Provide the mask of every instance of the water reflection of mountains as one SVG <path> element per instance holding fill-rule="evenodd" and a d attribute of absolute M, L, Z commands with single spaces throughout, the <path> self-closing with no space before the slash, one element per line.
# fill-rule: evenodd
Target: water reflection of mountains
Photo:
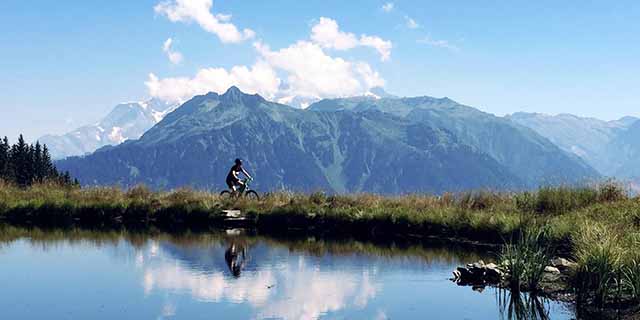
<path fill-rule="evenodd" d="M 382 272 L 387 268 L 401 267 L 410 270 L 422 270 L 426 268 L 449 268 L 452 263 L 458 263 L 462 264 L 470 261 L 469 257 L 478 257 L 472 252 L 458 255 L 455 250 L 449 250 L 445 247 L 435 248 L 421 248 L 419 254 L 414 255 L 392 256 L 363 252 L 359 243 L 354 243 L 354 249 L 350 252 L 342 247 L 337 253 L 330 249 L 320 252 L 302 249 L 285 245 L 278 246 L 262 241 L 247 241 L 241 238 L 236 241 L 232 240 L 223 240 L 189 245 L 179 244 L 168 240 L 158 241 L 159 246 L 163 252 L 178 261 L 184 266 L 194 271 L 206 273 L 228 271 L 228 265 L 225 259 L 225 253 L 233 243 L 240 248 L 244 247 L 247 253 L 247 259 L 243 271 L 254 271 L 263 266 L 271 266 L 275 265 L 292 255 L 303 256 L 308 260 L 321 267 L 340 270 L 368 268 L 372 266 L 379 266 Z M 336 259 L 337 255 L 341 259 Z"/>

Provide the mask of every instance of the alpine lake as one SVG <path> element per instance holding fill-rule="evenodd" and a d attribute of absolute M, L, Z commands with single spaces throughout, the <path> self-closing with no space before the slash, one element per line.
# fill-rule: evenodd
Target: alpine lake
<path fill-rule="evenodd" d="M 119 231 L 99 232 L 76 230 L 25 230 L 10 228 L 0 239 L 0 319 L 572 319 L 577 317 L 572 304 L 519 294 L 496 288 L 459 286 L 450 280 L 456 267 L 480 260 L 494 261 L 497 249 L 438 243 L 376 243 L 342 239 L 338 240 L 307 238 L 265 237 L 239 230 L 230 230 L 202 233 L 139 233 Z"/>

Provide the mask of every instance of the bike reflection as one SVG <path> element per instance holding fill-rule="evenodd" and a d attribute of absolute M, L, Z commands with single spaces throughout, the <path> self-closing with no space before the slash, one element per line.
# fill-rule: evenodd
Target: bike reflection
<path fill-rule="evenodd" d="M 229 269 L 231 273 L 235 278 L 239 278 L 248 260 L 248 257 L 246 248 L 243 244 L 232 243 L 225 252 L 225 260 Z"/>

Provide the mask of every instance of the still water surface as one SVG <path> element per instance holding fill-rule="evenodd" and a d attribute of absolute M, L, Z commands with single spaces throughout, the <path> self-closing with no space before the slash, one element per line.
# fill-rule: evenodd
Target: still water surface
<path fill-rule="evenodd" d="M 509 319 L 509 301 L 526 303 L 527 297 L 513 297 L 489 288 L 480 293 L 468 287 L 459 287 L 448 280 L 454 267 L 486 257 L 462 249 L 418 246 L 406 248 L 383 247 L 357 242 L 330 242 L 311 239 L 284 242 L 267 238 L 220 234 L 178 237 L 165 235 L 151 236 L 130 235 L 86 236 L 59 234 L 50 237 L 40 234 L 36 237 L 23 236 L 0 241 L 0 319 Z M 569 305 L 540 300 L 543 310 L 552 319 L 570 319 L 574 316 Z"/>

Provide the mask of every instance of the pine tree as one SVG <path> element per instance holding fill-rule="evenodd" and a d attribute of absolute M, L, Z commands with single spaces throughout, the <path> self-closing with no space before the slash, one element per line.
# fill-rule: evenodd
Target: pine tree
<path fill-rule="evenodd" d="M 22 135 L 20 135 L 17 143 L 12 146 L 11 151 L 11 161 L 13 172 L 13 176 L 16 183 L 20 186 L 26 186 L 30 184 L 29 151 L 29 146 L 26 144 Z"/>
<path fill-rule="evenodd" d="M 45 178 L 53 176 L 55 169 L 52 163 L 51 157 L 47 146 L 45 145 L 43 146 L 42 155 L 42 169 L 41 169 Z"/>
<path fill-rule="evenodd" d="M 10 148 L 8 140 L 8 139 L 5 135 L 4 140 L 0 141 L 0 179 L 6 180 L 6 181 L 10 180 L 9 173 L 9 169 L 10 153 L 9 155 Z"/>
<path fill-rule="evenodd" d="M 69 172 L 67 171 L 66 170 L 62 176 L 61 175 L 61 180 L 62 184 L 66 185 L 70 185 L 72 184 L 72 180 Z"/>
<path fill-rule="evenodd" d="M 0 143 L 0 178 L 17 184 L 22 187 L 26 187 L 32 184 L 49 180 L 69 186 L 79 186 L 78 180 L 72 178 L 69 172 L 61 173 L 54 166 L 48 149 L 46 145 L 42 145 L 37 141 L 35 145 L 24 142 L 24 138 L 21 134 L 17 142 L 11 147 L 6 137 Z"/>
<path fill-rule="evenodd" d="M 36 167 L 35 162 L 36 154 L 34 145 L 30 144 L 31 145 L 28 145 L 26 161 L 25 163 L 26 173 L 27 184 L 30 185 L 34 182 L 36 177 L 35 173 Z"/>
<path fill-rule="evenodd" d="M 33 170 L 34 181 L 41 183 L 45 179 L 46 175 L 45 170 L 45 166 L 43 162 L 43 154 L 41 145 L 38 140 L 35 145 L 33 159 L 33 164 L 34 172 Z"/>

